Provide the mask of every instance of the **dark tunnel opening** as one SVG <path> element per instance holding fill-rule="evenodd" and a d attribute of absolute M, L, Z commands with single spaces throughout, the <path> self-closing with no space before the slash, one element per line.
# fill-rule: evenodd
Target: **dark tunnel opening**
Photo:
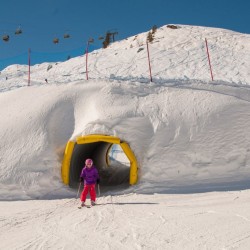
<path fill-rule="evenodd" d="M 85 164 L 85 159 L 89 158 L 93 159 L 95 165 L 98 170 L 100 177 L 102 190 L 113 188 L 112 189 L 121 187 L 125 188 L 129 187 L 129 183 L 130 167 L 120 162 L 114 160 L 110 161 L 106 158 L 109 158 L 108 153 L 113 144 L 108 142 L 98 142 L 89 143 L 83 144 L 75 144 L 70 163 L 69 182 L 69 186 L 73 188 L 77 188 L 79 184 L 79 178 L 81 171 Z"/>

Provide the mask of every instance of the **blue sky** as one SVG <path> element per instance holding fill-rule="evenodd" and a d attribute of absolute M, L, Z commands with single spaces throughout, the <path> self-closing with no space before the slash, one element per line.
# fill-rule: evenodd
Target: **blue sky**
<path fill-rule="evenodd" d="M 223 28 L 250 34 L 250 16 L 249 14 L 250 4 L 249 0 L 166 0 L 90 0 L 88 1 L 82 0 L 1 0 L 0 33 L 1 37 L 7 33 L 10 37 L 9 42 L 0 41 L 0 70 L 1 68 L 1 62 L 26 60 L 26 55 L 29 47 L 34 55 L 33 61 L 51 58 L 55 58 L 59 55 L 64 57 L 71 56 L 75 56 L 83 51 L 89 37 L 95 38 L 95 43 L 91 46 L 91 50 L 102 46 L 101 42 L 98 37 L 105 34 L 107 30 L 117 30 L 118 34 L 117 39 L 120 40 L 133 35 L 150 30 L 153 25 L 162 26 L 168 24 L 183 24 Z M 20 26 L 24 33 L 20 35 L 14 35 L 15 30 Z M 64 40 L 63 35 L 68 32 L 72 37 Z M 60 39 L 58 44 L 52 43 L 55 36 Z"/>

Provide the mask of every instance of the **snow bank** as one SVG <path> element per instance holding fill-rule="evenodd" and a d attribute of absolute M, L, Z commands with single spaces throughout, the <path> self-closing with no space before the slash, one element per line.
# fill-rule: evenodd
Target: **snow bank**
<path fill-rule="evenodd" d="M 16 72 L 16 67 L 9 67 L 2 72 L 1 80 L 0 107 L 1 122 L 0 127 L 1 144 L 0 149 L 0 199 L 23 199 L 53 197 L 65 197 L 72 195 L 71 190 L 62 184 L 60 176 L 61 163 L 66 142 L 80 135 L 99 133 L 117 136 L 129 143 L 137 158 L 140 168 L 138 185 L 129 190 L 140 192 L 187 192 L 222 188 L 235 189 L 240 187 L 246 188 L 250 178 L 250 88 L 249 61 L 250 49 L 248 45 L 249 36 L 219 29 L 185 26 L 178 30 L 171 30 L 165 27 L 159 28 L 155 36 L 155 41 L 150 47 L 155 83 L 146 83 L 147 74 L 145 49 L 139 52 L 137 48 L 145 46 L 145 33 L 114 44 L 107 49 L 95 51 L 90 54 L 90 73 L 92 80 L 84 81 L 84 57 L 75 58 L 63 63 L 54 64 L 51 70 L 47 70 L 48 64 L 32 66 L 32 87 L 26 87 L 25 78 L 27 74 L 25 65 Z M 204 37 L 215 43 L 211 48 L 212 58 L 217 71 L 216 75 L 217 81 L 213 83 L 209 82 L 209 75 L 204 46 Z M 44 86 L 44 78 L 48 78 L 48 84 Z M 8 81 L 4 78 L 8 74 Z"/>

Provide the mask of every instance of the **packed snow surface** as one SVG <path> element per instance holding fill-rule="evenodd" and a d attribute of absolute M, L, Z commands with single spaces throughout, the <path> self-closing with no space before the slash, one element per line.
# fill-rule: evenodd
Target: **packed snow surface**
<path fill-rule="evenodd" d="M 1 202 L 0 211 L 0 245 L 1 249 L 62 249 L 73 250 L 86 249 L 90 250 L 94 249 L 131 250 L 129 249 L 186 250 L 195 249 L 199 250 L 212 249 L 240 249 L 245 250 L 249 249 L 250 243 L 249 227 L 250 219 L 249 190 L 229 192 L 178 195 L 162 194 L 154 194 L 150 195 L 134 194 L 109 196 L 98 198 L 99 205 L 90 209 L 86 208 L 79 210 L 77 206 L 79 202 L 73 199 L 20 201 L 6 202 Z"/>
<path fill-rule="evenodd" d="M 0 132 L 1 136 L 0 157 L 0 249 L 78 249 L 82 246 L 86 249 L 244 249 L 250 248 L 249 223 L 250 219 L 249 190 L 237 191 L 250 188 L 250 35 L 219 29 L 179 25 L 177 30 L 170 29 L 166 26 L 159 28 L 154 35 L 154 40 L 149 46 L 153 82 L 149 82 L 149 73 L 146 40 L 147 32 L 115 43 L 106 49 L 97 50 L 89 54 L 89 81 L 86 80 L 85 55 L 63 62 L 31 66 L 31 86 L 27 86 L 28 67 L 23 65 L 12 65 L 1 71 L 0 80 Z M 103 134 L 116 136 L 128 142 L 136 157 L 139 165 L 139 183 L 129 188 L 105 190 L 98 199 L 99 206 L 83 210 L 77 210 L 76 192 L 63 184 L 60 175 L 64 149 L 68 140 L 75 140 L 78 135 Z M 205 37 L 208 43 L 214 79 L 211 81 L 206 50 Z M 204 192 L 221 190 L 225 192 Z"/>

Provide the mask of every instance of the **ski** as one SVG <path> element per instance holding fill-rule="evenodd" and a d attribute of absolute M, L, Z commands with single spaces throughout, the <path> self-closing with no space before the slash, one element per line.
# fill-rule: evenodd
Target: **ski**
<path fill-rule="evenodd" d="M 88 208 L 92 208 L 90 207 L 95 206 L 90 204 L 90 205 L 83 204 L 85 205 L 80 205 L 78 208 L 80 209 L 84 207 Z"/>
<path fill-rule="evenodd" d="M 81 209 L 85 207 L 87 208 L 91 208 L 93 206 L 91 205 L 85 205 L 83 206 L 79 206 L 78 209 Z"/>
<path fill-rule="evenodd" d="M 93 203 L 95 204 L 86 205 L 86 204 L 82 206 L 83 205 L 78 206 L 78 209 L 80 209 L 84 207 L 89 208 L 93 207 L 94 206 L 101 205 L 99 204 Z"/>

